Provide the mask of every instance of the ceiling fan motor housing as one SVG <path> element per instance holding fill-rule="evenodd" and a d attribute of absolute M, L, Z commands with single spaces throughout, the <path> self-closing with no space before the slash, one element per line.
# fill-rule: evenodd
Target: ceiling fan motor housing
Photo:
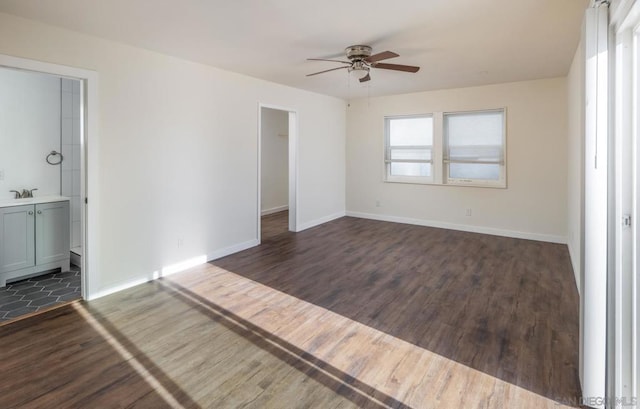
<path fill-rule="evenodd" d="M 371 56 L 372 49 L 370 46 L 362 45 L 354 45 L 348 47 L 345 49 L 347 57 L 351 60 L 357 61 L 362 60 L 370 56 Z"/>

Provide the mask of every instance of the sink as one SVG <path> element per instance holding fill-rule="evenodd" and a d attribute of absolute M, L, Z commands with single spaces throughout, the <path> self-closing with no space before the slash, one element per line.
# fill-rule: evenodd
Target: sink
<path fill-rule="evenodd" d="M 55 195 L 49 195 L 51 196 L 44 195 L 46 196 L 39 196 L 30 198 L 10 199 L 5 200 L 0 202 L 0 207 L 10 207 L 15 206 L 35 204 L 56 202 L 63 201 L 69 201 L 69 198 Z"/>

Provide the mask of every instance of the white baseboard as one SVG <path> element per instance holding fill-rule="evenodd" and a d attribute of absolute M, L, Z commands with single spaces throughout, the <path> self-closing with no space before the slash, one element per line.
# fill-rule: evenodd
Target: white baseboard
<path fill-rule="evenodd" d="M 73 265 L 77 266 L 81 266 L 81 260 L 82 256 L 77 253 L 73 251 L 71 251 L 70 254 L 70 263 Z"/>
<path fill-rule="evenodd" d="M 86 298 L 89 302 L 90 301 L 119 292 L 138 285 L 146 283 L 155 279 L 153 276 L 145 278 L 138 278 L 134 279 L 118 284 L 114 285 L 102 290 L 96 292 L 92 294 L 88 294 Z"/>
<path fill-rule="evenodd" d="M 244 242 L 240 243 L 218 250 L 216 250 L 208 254 L 207 257 L 208 261 L 212 261 L 244 250 L 254 247 L 260 244 L 259 239 L 254 239 Z"/>
<path fill-rule="evenodd" d="M 297 227 L 297 232 L 299 232 L 328 222 L 345 216 L 347 214 L 343 211 L 342 211 L 304 223 L 300 223 Z"/>
<path fill-rule="evenodd" d="M 492 235 L 540 241 L 562 244 L 566 244 L 567 240 L 565 236 L 560 236 L 516 231 L 477 226 L 459 224 L 437 221 L 420 219 L 408 218 L 396 216 L 347 211 L 346 216 L 383 221 L 439 228 Z"/>
<path fill-rule="evenodd" d="M 288 205 L 281 205 L 283 206 L 279 206 L 268 209 L 265 209 L 261 211 L 261 215 L 263 216 L 276 213 L 283 211 L 288 210 Z"/>
<path fill-rule="evenodd" d="M 253 239 L 248 241 L 217 250 L 215 250 L 205 256 L 201 256 L 189 259 L 158 270 L 153 272 L 146 277 L 138 278 L 134 279 L 118 284 L 109 287 L 92 294 L 88 294 L 86 300 L 94 300 L 142 284 L 152 281 L 159 278 L 168 276 L 205 263 L 209 261 L 215 260 L 247 249 L 258 245 L 260 241 Z"/>

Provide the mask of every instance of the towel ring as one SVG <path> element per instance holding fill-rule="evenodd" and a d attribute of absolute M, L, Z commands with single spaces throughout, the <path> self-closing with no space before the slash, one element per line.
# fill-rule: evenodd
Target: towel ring
<path fill-rule="evenodd" d="M 51 165 L 58 165 L 62 163 L 64 159 L 63 155 L 60 153 L 54 150 L 49 154 L 48 154 L 46 158 L 46 162 Z M 56 162 L 52 162 L 51 157 L 53 157 L 54 156 L 59 156 L 59 160 Z"/>

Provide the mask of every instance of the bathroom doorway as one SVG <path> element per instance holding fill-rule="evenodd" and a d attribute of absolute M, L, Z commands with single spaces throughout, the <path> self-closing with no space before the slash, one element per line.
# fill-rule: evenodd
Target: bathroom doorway
<path fill-rule="evenodd" d="M 0 223 L 2 239 L 0 246 L 0 325 L 86 297 L 87 280 L 85 252 L 86 246 L 86 126 L 86 76 L 76 76 L 79 70 L 0 55 L 0 116 L 4 119 L 0 128 Z"/>
<path fill-rule="evenodd" d="M 297 165 L 296 158 L 296 146 L 297 115 L 295 111 L 267 105 L 259 104 L 258 180 L 258 240 L 261 242 L 287 232 L 297 230 L 296 195 Z"/>

